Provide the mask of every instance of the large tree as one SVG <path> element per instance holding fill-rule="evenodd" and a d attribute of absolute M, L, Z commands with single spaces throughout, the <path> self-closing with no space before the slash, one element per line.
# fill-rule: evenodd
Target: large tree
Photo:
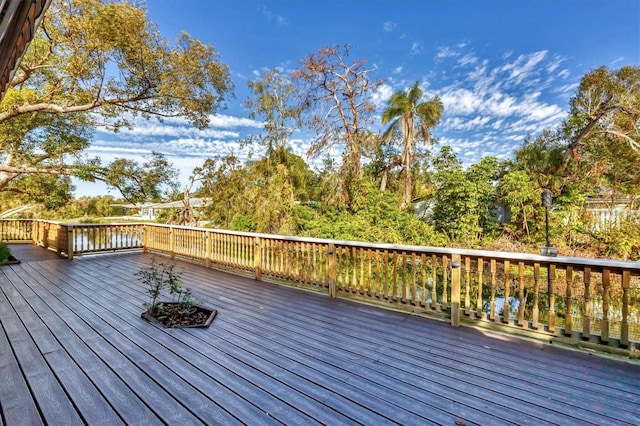
<path fill-rule="evenodd" d="M 572 158 L 580 158 L 585 148 L 596 141 L 610 140 L 624 143 L 633 150 L 640 152 L 640 66 L 625 66 L 615 71 L 602 67 L 598 68 L 583 77 L 575 95 L 570 102 L 571 106 L 569 117 L 566 121 L 563 128 L 569 143 L 568 149 L 565 156 L 565 162 Z"/>
<path fill-rule="evenodd" d="M 199 128 L 207 127 L 210 115 L 219 109 L 232 86 L 227 66 L 221 63 L 215 49 L 183 33 L 172 46 L 165 40 L 143 11 L 127 3 L 103 2 L 99 0 L 54 0 L 43 19 L 38 31 L 30 45 L 0 106 L 0 190 L 10 189 L 12 181 L 24 174 L 76 175 L 84 179 L 104 178 L 110 172 L 96 160 L 81 161 L 81 154 L 89 145 L 95 125 L 103 125 L 116 131 L 123 126 L 130 126 L 135 116 L 183 117 Z"/>
<path fill-rule="evenodd" d="M 368 79 L 371 69 L 365 68 L 366 59 L 359 59 L 352 62 L 347 61 L 352 46 L 348 45 L 326 47 L 303 59 L 300 68 L 293 72 L 294 81 L 299 85 L 300 108 L 304 121 L 315 134 L 309 150 L 310 155 L 331 153 L 332 148 L 344 148 L 342 165 L 340 169 L 341 179 L 341 192 L 345 205 L 349 208 L 363 175 L 361 160 L 363 151 L 372 140 L 371 134 L 367 129 L 367 125 L 373 122 L 371 118 L 375 108 L 371 98 L 382 82 Z"/>
<path fill-rule="evenodd" d="M 299 115 L 299 111 L 294 105 L 295 89 L 289 77 L 276 68 L 264 72 L 258 79 L 247 83 L 253 95 L 244 103 L 249 110 L 249 118 L 262 118 L 264 125 L 264 133 L 258 136 L 258 142 L 267 149 L 267 157 L 275 156 L 279 163 L 283 163 L 286 158 L 286 154 L 289 138 L 295 129 Z"/>
<path fill-rule="evenodd" d="M 417 141 L 427 142 L 431 141 L 431 134 L 430 129 L 438 124 L 442 116 L 443 106 L 439 98 L 435 97 L 421 102 L 424 93 L 416 81 L 412 87 L 406 91 L 402 90 L 394 93 L 389 100 L 387 105 L 382 114 L 382 125 L 390 124 L 382 137 L 389 140 L 397 128 L 401 129 L 403 145 L 402 160 L 404 167 L 404 179 L 403 202 L 404 206 L 410 206 L 413 197 L 412 169 L 415 159 L 415 145 Z"/>

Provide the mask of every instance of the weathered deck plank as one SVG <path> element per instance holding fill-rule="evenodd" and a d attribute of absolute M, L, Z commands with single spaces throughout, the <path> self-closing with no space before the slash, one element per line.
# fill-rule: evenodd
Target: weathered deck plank
<path fill-rule="evenodd" d="M 90 424 L 199 424 L 452 424 L 456 421 L 475 424 L 640 424 L 640 366 L 469 328 L 453 329 L 446 324 L 403 313 L 390 311 L 227 274 L 180 262 L 186 283 L 202 301 L 220 311 L 210 329 L 170 330 L 158 328 L 138 318 L 147 296 L 133 273 L 150 261 L 151 255 L 135 253 L 82 258 L 71 261 L 32 261 L 0 269 L 0 412 L 0 425 L 56 423 L 55 413 Z"/>

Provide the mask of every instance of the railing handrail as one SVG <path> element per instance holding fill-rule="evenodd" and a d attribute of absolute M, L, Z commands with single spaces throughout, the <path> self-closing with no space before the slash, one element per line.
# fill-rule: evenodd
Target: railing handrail
<path fill-rule="evenodd" d="M 376 243 L 352 240 L 342 240 L 270 234 L 226 230 L 222 229 L 186 226 L 148 223 L 139 223 L 147 226 L 176 229 L 207 231 L 223 234 L 284 241 L 323 244 L 332 244 L 341 246 L 370 248 L 383 250 L 402 251 L 410 251 L 428 254 L 442 254 L 446 255 L 457 254 L 477 258 L 494 258 L 502 260 L 514 260 L 532 263 L 587 266 L 600 268 L 626 269 L 635 271 L 634 275 L 640 275 L 640 262 L 608 259 L 560 256 L 547 256 L 536 254 L 513 252 L 452 248 L 429 246 L 408 245 L 384 243 Z"/>
<path fill-rule="evenodd" d="M 603 268 L 631 270 L 634 276 L 640 275 L 640 262 L 609 259 L 562 256 L 548 256 L 527 253 L 441 247 L 368 242 L 364 241 L 327 239 L 321 238 L 268 234 L 211 228 L 136 222 L 90 223 L 77 223 L 39 219 L 0 219 L 0 221 L 35 221 L 77 228 L 82 227 L 119 226 L 147 226 L 176 229 L 205 231 L 228 235 L 233 235 L 273 240 L 280 240 L 284 241 L 323 244 L 331 244 L 350 247 L 359 247 L 395 251 L 410 251 L 418 253 L 449 255 L 455 254 L 477 258 L 493 258 L 501 260 L 513 260 L 531 263 L 566 265 L 574 265 L 586 267 L 595 267 L 599 270 Z"/>

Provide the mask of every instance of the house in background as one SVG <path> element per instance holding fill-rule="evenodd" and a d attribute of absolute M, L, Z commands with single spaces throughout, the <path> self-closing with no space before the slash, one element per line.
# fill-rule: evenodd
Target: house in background
<path fill-rule="evenodd" d="M 198 211 L 201 208 L 209 204 L 211 200 L 207 200 L 200 198 L 193 197 L 189 198 L 188 205 L 182 200 L 165 203 L 152 203 L 130 204 L 112 204 L 112 207 L 122 207 L 124 216 L 133 216 L 145 220 L 156 220 L 160 212 L 170 210 L 170 220 L 172 223 L 180 221 L 171 219 L 178 216 L 193 218 L 193 223 L 190 219 L 188 224 L 197 224 L 199 216 Z"/>
<path fill-rule="evenodd" d="M 636 199 L 631 197 L 611 197 L 602 196 L 587 199 L 583 206 L 584 211 L 590 231 L 599 231 L 614 228 L 626 221 L 640 222 L 640 210 Z"/>

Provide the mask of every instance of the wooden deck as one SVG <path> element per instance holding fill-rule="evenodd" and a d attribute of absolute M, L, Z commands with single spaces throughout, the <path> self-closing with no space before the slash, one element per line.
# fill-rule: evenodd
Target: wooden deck
<path fill-rule="evenodd" d="M 210 329 L 161 329 L 139 318 L 147 294 L 133 274 L 152 259 L 148 254 L 130 253 L 63 260 L 34 260 L 0 268 L 0 425 L 143 424 L 329 424 L 404 424 L 484 425 L 499 424 L 553 424 L 640 425 L 640 365 L 468 328 L 455 328 L 434 320 L 327 297 L 323 295 L 262 282 L 179 262 L 177 268 L 202 302 L 220 311 Z"/>

